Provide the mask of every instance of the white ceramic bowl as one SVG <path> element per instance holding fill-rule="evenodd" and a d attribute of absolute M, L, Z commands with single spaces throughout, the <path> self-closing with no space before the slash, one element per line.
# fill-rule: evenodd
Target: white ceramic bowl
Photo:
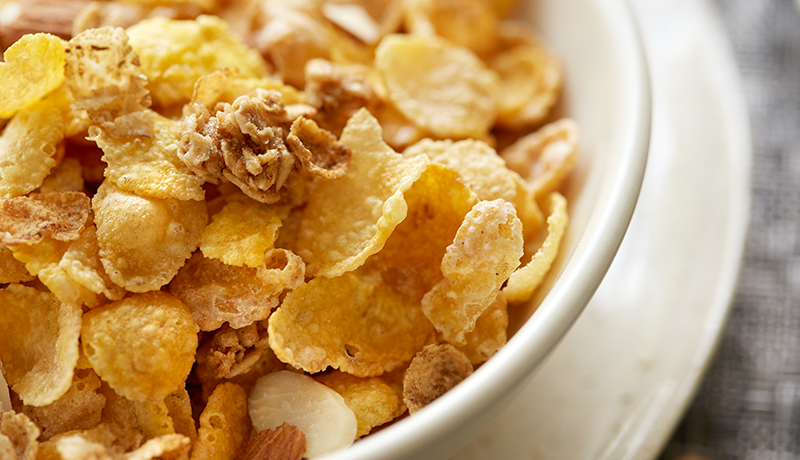
<path fill-rule="evenodd" d="M 584 308 L 602 280 L 622 240 L 634 208 L 643 176 L 649 139 L 650 119 L 649 81 L 640 41 L 630 12 L 624 0 L 531 0 L 520 9 L 519 17 L 533 23 L 552 50 L 563 59 L 566 76 L 563 112 L 577 121 L 581 131 L 581 153 L 567 196 L 570 200 L 571 221 L 559 267 L 549 276 L 550 290 L 522 311 L 510 312 L 512 336 L 506 346 L 461 384 L 419 412 L 356 443 L 348 449 L 326 456 L 327 460 L 354 460 L 443 459 L 452 454 L 511 402 L 557 345 Z"/>

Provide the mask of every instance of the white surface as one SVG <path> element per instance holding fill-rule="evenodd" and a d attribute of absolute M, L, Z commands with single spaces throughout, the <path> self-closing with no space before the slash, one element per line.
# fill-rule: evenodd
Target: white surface
<path fill-rule="evenodd" d="M 750 140 L 745 105 L 727 41 L 711 4 L 704 0 L 637 0 L 633 2 L 645 42 L 653 80 L 653 137 L 642 194 L 626 238 L 604 282 L 581 317 L 549 361 L 514 404 L 452 460 L 487 459 L 652 459 L 657 457 L 694 394 L 718 340 L 728 312 L 741 259 L 749 211 Z"/>
<path fill-rule="evenodd" d="M 523 17 L 531 18 L 547 42 L 562 59 L 567 69 L 564 109 L 581 127 L 583 145 L 569 195 L 572 221 L 564 244 L 565 254 L 549 281 L 556 280 L 534 315 L 520 327 L 505 347 L 464 382 L 419 412 L 354 444 L 351 448 L 326 458 L 341 460 L 445 459 L 468 441 L 511 401 L 512 396 L 521 390 L 583 310 L 605 274 L 621 242 L 630 219 L 641 182 L 649 139 L 650 119 L 649 82 L 633 20 L 624 0 L 529 0 L 525 5 Z"/>

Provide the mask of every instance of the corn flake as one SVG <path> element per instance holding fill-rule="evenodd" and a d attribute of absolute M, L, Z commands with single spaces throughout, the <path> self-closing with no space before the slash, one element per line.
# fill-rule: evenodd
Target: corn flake
<path fill-rule="evenodd" d="M 61 85 L 64 80 L 65 46 L 64 41 L 53 35 L 42 33 L 25 35 L 3 52 L 4 63 L 0 63 L 0 81 L 4 82 L 0 90 L 0 118 L 10 118 L 16 111 L 26 109 L 36 102 Z"/>
<path fill-rule="evenodd" d="M 510 303 L 519 303 L 528 300 L 547 274 L 557 256 L 561 241 L 566 231 L 569 219 L 566 199 L 556 191 L 548 196 L 548 206 L 549 214 L 547 220 L 548 234 L 541 246 L 532 257 L 529 262 L 515 271 L 508 280 L 508 284 L 502 291 Z"/>
<path fill-rule="evenodd" d="M 376 51 L 375 65 L 387 89 L 389 101 L 408 119 L 422 129 L 442 138 L 483 138 L 494 123 L 496 113 L 496 94 L 498 90 L 498 79 L 495 73 L 487 69 L 480 59 L 467 49 L 453 45 L 441 38 L 417 36 L 390 35 L 383 38 Z"/>
<path fill-rule="evenodd" d="M 474 330 L 465 335 L 466 345 L 456 348 L 468 358 L 474 366 L 486 361 L 492 356 L 506 343 L 508 322 L 507 301 L 502 290 L 495 300 L 481 315 L 476 321 Z"/>
<path fill-rule="evenodd" d="M 33 280 L 36 277 L 28 272 L 23 263 L 14 258 L 12 251 L 6 247 L 0 245 L 0 284 L 17 283 Z"/>
<path fill-rule="evenodd" d="M 195 82 L 202 76 L 224 67 L 236 67 L 243 78 L 258 78 L 267 76 L 267 67 L 260 55 L 255 51 L 250 49 L 236 37 L 223 20 L 212 16 L 201 16 L 192 21 L 173 20 L 160 17 L 144 20 L 127 29 L 131 45 L 139 56 L 142 70 L 148 78 L 150 91 L 156 106 L 165 107 L 184 104 L 191 99 Z"/>
<path fill-rule="evenodd" d="M 375 427 L 382 425 L 394 419 L 406 410 L 401 399 L 389 385 L 381 377 L 361 378 L 337 371 L 331 371 L 315 376 L 316 380 L 331 388 L 342 396 L 346 404 L 354 413 L 356 417 L 358 430 L 356 435 L 356 439 L 366 435 Z"/>
<path fill-rule="evenodd" d="M 241 387 L 232 383 L 225 383 L 218 386 L 214 391 L 200 417 L 200 426 L 198 432 L 198 439 L 193 449 L 192 460 L 234 460 L 246 444 L 253 428 L 248 412 L 247 395 Z"/>
<path fill-rule="evenodd" d="M 497 15 L 490 1 L 486 0 L 413 0 L 404 2 L 406 28 L 410 33 L 423 36 L 438 35 L 459 46 L 467 48 L 478 54 L 485 53 L 491 49 L 498 20 Z"/>
<path fill-rule="evenodd" d="M 212 217 L 212 223 L 208 225 L 204 231 L 200 245 L 200 249 L 205 257 L 220 260 L 226 264 L 239 267 L 244 266 L 256 268 L 264 264 L 265 254 L 273 248 L 281 225 L 281 220 L 268 208 L 258 203 L 230 202 L 221 211 Z"/>
<path fill-rule="evenodd" d="M 416 303 L 407 299 L 383 283 L 379 273 L 361 270 L 330 279 L 322 277 L 315 278 L 286 295 L 280 308 L 271 315 L 269 322 L 269 343 L 280 360 L 311 373 L 319 372 L 329 367 L 361 377 L 375 376 L 399 367 L 432 338 L 433 329 Z"/>
<path fill-rule="evenodd" d="M 440 344 L 438 345 L 429 345 L 416 354 L 405 374 L 403 382 L 403 398 L 411 415 L 454 387 L 473 372 L 473 367 L 468 358 L 453 346 L 449 344 Z"/>
<path fill-rule="evenodd" d="M 131 292 L 144 292 L 160 288 L 171 280 L 198 246 L 207 221 L 205 201 L 184 201 L 173 199 L 146 198 L 121 190 L 110 181 L 104 181 L 92 200 L 102 263 L 111 280 Z"/>
<path fill-rule="evenodd" d="M 347 174 L 339 180 L 319 183 L 313 192 L 305 211 L 297 243 L 297 252 L 308 265 L 307 270 L 310 276 L 334 277 L 358 267 L 371 255 L 379 252 L 392 231 L 406 216 L 407 207 L 403 195 L 420 176 L 429 162 L 423 157 L 406 159 L 396 153 L 382 141 L 380 124 L 363 108 L 348 123 L 340 139 L 352 152 Z"/>
<path fill-rule="evenodd" d="M 17 414 L 13 411 L 7 411 L 0 414 L 0 458 L 11 460 L 35 460 L 37 457 L 38 446 L 37 438 L 40 432 L 36 425 L 29 420 L 24 414 Z"/>
<path fill-rule="evenodd" d="M 93 309 L 84 315 L 81 335 L 83 351 L 100 377 L 122 396 L 137 401 L 157 401 L 178 390 L 188 375 L 194 362 L 194 357 L 197 346 L 197 328 L 187 307 L 179 299 L 160 291 L 130 296 L 120 301 Z"/>
<path fill-rule="evenodd" d="M 52 169 L 50 173 L 44 180 L 41 186 L 37 191 L 40 193 L 59 192 L 83 192 L 84 188 L 83 168 L 80 161 L 74 158 L 65 158 L 59 165 Z"/>
<path fill-rule="evenodd" d="M 523 253 L 523 242 L 521 224 L 512 205 L 502 200 L 482 201 L 475 205 L 464 220 L 452 244 L 448 247 L 441 266 L 444 279 L 435 285 L 422 299 L 422 310 L 448 342 L 458 345 L 466 345 L 465 334 L 473 330 L 477 319 L 495 300 L 503 284 L 519 265 L 519 260 Z"/>
<path fill-rule="evenodd" d="M 60 303 L 53 294 L 25 286 L 12 284 L 0 291 L 0 337 L 0 356 L 6 379 L 12 390 L 17 393 L 26 405 L 43 406 L 54 402 L 69 390 L 78 358 L 78 342 L 81 324 L 81 307 Z"/>
<path fill-rule="evenodd" d="M 89 128 L 89 139 L 95 141 L 104 153 L 102 159 L 109 165 L 105 170 L 105 176 L 116 184 L 120 189 L 143 196 L 164 199 L 195 200 L 203 200 L 204 194 L 202 187 L 204 180 L 193 173 L 189 169 L 178 157 L 178 143 L 180 139 L 180 122 L 168 119 L 154 112 L 148 112 L 153 119 L 154 127 L 153 135 L 149 137 L 135 136 L 118 136 L 96 127 Z"/>
<path fill-rule="evenodd" d="M 89 197 L 81 192 L 54 192 L 0 200 L 0 238 L 4 245 L 29 245 L 41 242 L 44 237 L 50 237 L 59 241 L 72 241 L 78 238 L 87 223 L 91 209 Z"/>

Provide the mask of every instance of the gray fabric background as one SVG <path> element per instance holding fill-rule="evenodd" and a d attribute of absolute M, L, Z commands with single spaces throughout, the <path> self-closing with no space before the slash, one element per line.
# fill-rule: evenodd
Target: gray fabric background
<path fill-rule="evenodd" d="M 730 318 L 718 351 L 698 395 L 662 455 L 661 460 L 671 460 L 691 452 L 712 460 L 733 459 L 800 459 L 800 14 L 793 0 L 716 0 L 738 64 L 750 113 L 753 144 L 753 155 L 751 223 L 740 281 Z"/>

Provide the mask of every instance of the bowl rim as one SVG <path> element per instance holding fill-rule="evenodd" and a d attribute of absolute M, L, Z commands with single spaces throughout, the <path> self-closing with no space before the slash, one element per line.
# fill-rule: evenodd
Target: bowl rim
<path fill-rule="evenodd" d="M 564 264 L 562 272 L 535 312 L 534 320 L 527 320 L 498 352 L 461 383 L 415 414 L 361 440 L 348 448 L 324 456 L 325 460 L 386 459 L 413 458 L 423 447 L 436 445 L 441 436 L 467 423 L 470 419 L 485 413 L 492 403 L 522 387 L 555 349 L 580 315 L 598 287 L 615 257 L 631 219 L 643 180 L 650 140 L 651 116 L 651 94 L 649 73 L 641 35 L 628 0 L 603 1 L 604 7 L 625 18 L 620 27 L 613 30 L 617 42 L 623 46 L 622 56 L 631 73 L 634 86 L 630 91 L 631 135 L 625 137 L 619 163 L 623 166 L 607 179 L 612 185 L 605 204 L 591 211 L 586 230 L 575 243 L 575 250 Z M 605 231 L 588 231 L 599 227 Z M 463 404 L 465 399 L 472 403 Z"/>

